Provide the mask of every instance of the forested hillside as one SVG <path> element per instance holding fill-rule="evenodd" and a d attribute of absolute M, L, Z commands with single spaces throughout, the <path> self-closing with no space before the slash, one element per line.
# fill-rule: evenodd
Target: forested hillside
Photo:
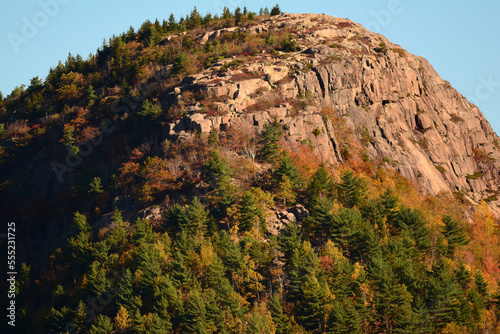
<path fill-rule="evenodd" d="M 497 200 L 494 194 L 476 204 L 465 191 L 431 194 L 396 171 L 397 161 L 371 155 L 371 134 L 366 128 L 356 133 L 340 111 L 326 105 L 308 89 L 295 94 L 290 85 L 293 73 L 309 73 L 308 65 L 288 71 L 279 80 L 269 79 L 271 90 L 255 88 L 253 105 L 248 103 L 233 119 L 251 115 L 254 127 L 221 126 L 195 130 L 192 122 L 180 130 L 188 116 L 199 115 L 201 124 L 211 117 L 224 117 L 231 112 L 224 109 L 243 92 L 211 95 L 193 83 L 201 71 L 211 71 L 208 79 L 216 88 L 265 76 L 252 70 L 233 71 L 263 55 L 285 62 L 301 48 L 296 31 L 287 25 L 266 29 L 259 28 L 262 22 L 281 19 L 279 6 L 256 13 L 238 7 L 234 13 L 226 8 L 220 16 L 201 16 L 195 9 L 184 18 L 144 23 L 140 28 L 113 37 L 86 59 L 71 55 L 48 73 L 47 79 L 33 78 L 28 87 L 20 86 L 0 101 L 0 208 L 2 221 L 17 222 L 17 332 L 22 333 L 494 333 L 500 332 L 500 249 L 498 219 L 487 204 Z M 307 138 L 294 138 L 291 129 L 297 119 L 310 131 Z M 477 163 L 494 171 L 488 154 Z M 260 97 L 287 91 L 294 94 L 264 99 Z M 338 40 L 330 40 L 327 47 L 344 49 Z M 240 32 L 233 27 L 244 27 L 253 33 Z M 361 54 L 349 49 L 354 60 Z M 389 50 L 377 50 L 381 58 Z M 353 41 L 364 43 L 362 35 Z M 258 119 L 260 111 L 270 112 Z M 283 108 L 285 117 L 276 117 Z"/>

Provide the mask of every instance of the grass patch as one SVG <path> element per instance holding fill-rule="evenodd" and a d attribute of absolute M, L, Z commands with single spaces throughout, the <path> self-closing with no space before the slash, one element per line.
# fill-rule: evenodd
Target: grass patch
<path fill-rule="evenodd" d="M 466 176 L 466 179 L 471 179 L 473 180 L 478 179 L 484 175 L 483 173 L 473 173 L 475 174 L 470 174 Z"/>

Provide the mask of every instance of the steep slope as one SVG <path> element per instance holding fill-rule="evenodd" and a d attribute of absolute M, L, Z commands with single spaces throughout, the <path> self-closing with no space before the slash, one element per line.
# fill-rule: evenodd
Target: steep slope
<path fill-rule="evenodd" d="M 266 52 L 245 58 L 242 64 L 229 59 L 216 63 L 201 73 L 187 77 L 163 102 L 167 106 L 182 100 L 185 92 L 202 92 L 207 99 L 218 100 L 209 106 L 220 116 L 210 116 L 202 100 L 186 106 L 191 114 L 168 126 L 164 133 L 174 135 L 191 130 L 209 132 L 212 126 L 216 129 L 255 127 L 260 128 L 273 117 L 277 117 L 285 128 L 287 141 L 307 140 L 312 144 L 314 151 L 322 160 L 334 163 L 342 160 L 337 136 L 334 132 L 331 121 L 321 117 L 326 108 L 334 111 L 363 143 L 370 159 L 380 159 L 409 179 L 415 181 L 426 193 L 454 192 L 458 196 L 472 201 L 487 200 L 499 215 L 497 195 L 500 189 L 499 139 L 477 107 L 470 103 L 447 82 L 441 79 L 428 62 L 421 57 L 410 54 L 399 46 L 351 21 L 324 15 L 287 14 L 261 22 L 258 26 L 238 29 L 243 33 L 286 32 L 291 34 L 283 52 Z M 199 35 L 198 43 L 205 43 L 228 31 L 223 30 Z M 220 73 L 224 63 L 228 71 Z"/>

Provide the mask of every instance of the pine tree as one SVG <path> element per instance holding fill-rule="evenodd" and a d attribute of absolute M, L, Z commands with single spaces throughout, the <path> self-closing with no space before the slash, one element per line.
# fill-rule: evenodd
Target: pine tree
<path fill-rule="evenodd" d="M 97 98 L 97 96 L 95 94 L 94 89 L 92 85 L 89 85 L 88 89 L 87 87 L 87 93 L 88 105 L 91 105 Z"/>
<path fill-rule="evenodd" d="M 260 134 L 260 142 L 261 146 L 259 150 L 259 155 L 266 161 L 270 162 L 274 162 L 278 156 L 280 147 L 279 142 L 282 136 L 282 132 L 281 127 L 276 118 L 274 118 L 273 122 L 269 123 L 264 126 L 264 130 Z"/>
<path fill-rule="evenodd" d="M 190 233 L 194 235 L 198 233 L 203 233 L 207 230 L 208 224 L 208 214 L 203 207 L 199 197 L 194 197 L 187 211 L 189 223 L 188 230 Z"/>
<path fill-rule="evenodd" d="M 445 225 L 442 233 L 448 242 L 447 255 L 452 255 L 456 247 L 466 245 L 470 241 L 463 226 L 460 226 L 460 223 L 452 218 L 451 216 L 445 215 L 442 219 L 442 221 Z"/>
<path fill-rule="evenodd" d="M 104 190 L 102 189 L 101 180 L 99 177 L 94 177 L 90 184 L 90 188 L 88 192 L 94 199 L 96 199 L 104 193 Z"/>
<path fill-rule="evenodd" d="M 279 4 L 276 4 L 271 10 L 270 15 L 272 16 L 281 15 L 282 13 L 280 9 Z"/>
<path fill-rule="evenodd" d="M 205 302 L 207 325 L 208 331 L 219 332 L 225 332 L 226 328 L 224 320 L 225 315 L 225 311 L 217 301 L 217 292 L 212 288 L 204 290 L 203 295 Z"/>
<path fill-rule="evenodd" d="M 135 245 L 139 246 L 144 243 L 151 243 L 155 240 L 157 236 L 156 235 L 153 231 L 152 227 L 149 221 L 147 220 L 138 218 L 135 223 L 135 230 L 133 236 L 133 241 Z"/>
<path fill-rule="evenodd" d="M 325 307 L 326 303 L 326 294 L 323 288 L 318 281 L 315 275 L 309 275 L 305 280 L 302 289 L 302 299 L 299 305 L 300 311 L 297 316 L 300 323 L 305 329 L 313 331 L 320 331 L 324 330 L 324 326 L 326 311 Z"/>
<path fill-rule="evenodd" d="M 284 312 L 280 302 L 279 294 L 274 293 L 271 298 L 269 302 L 269 306 L 273 322 L 275 323 L 276 327 L 276 334 L 284 334 L 288 333 L 289 328 L 290 324 L 290 320 Z"/>
<path fill-rule="evenodd" d="M 338 194 L 338 198 L 341 203 L 346 207 L 351 208 L 359 204 L 364 197 L 366 192 L 366 181 L 360 177 L 351 172 L 353 171 L 345 170 L 341 176 L 341 182 L 336 185 Z"/>
<path fill-rule="evenodd" d="M 256 202 L 252 193 L 246 190 L 242 197 L 238 206 L 239 217 L 240 221 L 240 228 L 242 232 L 246 231 L 250 231 L 255 225 L 258 220 L 259 210 L 256 205 Z"/>
<path fill-rule="evenodd" d="M 112 332 L 113 328 L 113 324 L 110 318 L 102 314 L 99 314 L 94 320 L 90 329 L 89 333 L 92 334 L 108 334 Z"/>
<path fill-rule="evenodd" d="M 290 180 L 294 189 L 297 189 L 301 187 L 301 181 L 297 170 L 293 161 L 289 156 L 287 152 L 283 152 L 280 162 L 279 167 L 275 170 L 274 175 L 274 179 L 279 183 L 283 182 L 285 176 Z"/>
<path fill-rule="evenodd" d="M 230 270 L 238 270 L 242 266 L 243 262 L 243 257 L 239 249 L 235 243 L 231 240 L 229 235 L 224 229 L 219 232 L 220 236 L 218 248 L 221 250 L 219 254 L 226 268 Z"/>
<path fill-rule="evenodd" d="M 182 230 L 188 232 L 190 224 L 189 215 L 185 207 L 184 207 L 179 204 L 175 204 L 167 211 L 166 215 L 166 223 L 168 227 Z"/>
<path fill-rule="evenodd" d="M 200 292 L 195 289 L 190 291 L 189 295 L 185 303 L 185 314 L 184 323 L 186 328 L 189 333 L 206 333 L 206 311 L 205 304 L 201 296 Z"/>
<path fill-rule="evenodd" d="M 320 164 L 311 178 L 308 183 L 307 188 L 308 200 L 309 208 L 313 208 L 319 198 L 328 195 L 333 185 L 331 178 L 325 168 L 324 164 Z"/>
<path fill-rule="evenodd" d="M 95 296 L 99 296 L 105 292 L 111 287 L 111 283 L 106 276 L 107 272 L 100 262 L 94 261 L 90 267 L 90 271 L 86 275 L 86 289 Z"/>
<path fill-rule="evenodd" d="M 133 275 L 128 267 L 123 273 L 118 282 L 117 285 L 118 290 L 117 295 L 117 305 L 125 307 L 128 310 L 133 314 L 134 314 L 136 310 L 134 306 L 133 299 L 134 292 L 133 285 Z"/>
<path fill-rule="evenodd" d="M 287 224 L 285 228 L 281 233 L 278 241 L 280 249 L 280 251 L 284 254 L 283 259 L 288 263 L 289 263 L 293 254 L 295 249 L 299 248 L 301 243 L 301 238 L 299 232 L 299 228 L 297 224 L 293 222 Z"/>
<path fill-rule="evenodd" d="M 304 229 L 309 235 L 314 236 L 321 239 L 327 237 L 331 229 L 334 217 L 332 210 L 333 208 L 332 201 L 326 198 L 320 198 L 317 203 L 312 209 L 309 216 L 306 221 L 304 225 Z"/>
<path fill-rule="evenodd" d="M 211 126 L 208 138 L 208 144 L 211 146 L 216 145 L 219 141 L 219 137 L 216 131 L 213 126 Z"/>
<path fill-rule="evenodd" d="M 356 233 L 360 233 L 363 224 L 362 217 L 359 211 L 355 209 L 340 208 L 337 213 L 333 214 L 328 217 L 329 221 L 327 221 L 327 227 L 329 227 L 329 234 L 334 242 L 341 245 L 345 250 L 349 249 L 348 245 L 352 242 L 354 244 L 356 243 L 353 237 Z"/>
<path fill-rule="evenodd" d="M 403 230 L 406 230 L 413 239 L 415 240 L 416 244 L 419 248 L 424 250 L 429 248 L 431 243 L 430 234 L 430 230 L 427 228 L 426 223 L 422 217 L 420 211 L 413 209 L 403 207 L 399 211 L 396 221 L 395 225 Z"/>

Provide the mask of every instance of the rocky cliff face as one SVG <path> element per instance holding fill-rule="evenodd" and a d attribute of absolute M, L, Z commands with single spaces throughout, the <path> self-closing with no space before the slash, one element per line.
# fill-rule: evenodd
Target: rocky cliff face
<path fill-rule="evenodd" d="M 187 137 L 194 131 L 208 133 L 212 127 L 219 131 L 251 127 L 258 131 L 275 116 L 282 123 L 286 140 L 290 142 L 307 141 L 321 160 L 334 164 L 343 162 L 338 138 L 331 120 L 321 112 L 327 108 L 343 118 L 347 127 L 366 145 L 366 152 L 371 159 L 381 159 L 429 193 L 456 192 L 470 201 L 488 200 L 496 213 L 500 214 L 498 196 L 500 192 L 500 140 L 477 107 L 469 102 L 438 75 L 425 59 L 408 53 L 399 46 L 351 21 L 324 15 L 306 15 L 287 14 L 261 22 L 258 26 L 237 29 L 253 35 L 273 31 L 288 31 L 294 39 L 288 40 L 291 52 L 265 52 L 249 56 L 242 62 L 232 59 L 226 59 L 214 64 L 202 72 L 188 77 L 164 99 L 164 107 L 176 105 L 189 112 L 181 119 L 164 128 L 164 135 L 179 138 Z M 198 43 L 205 43 L 227 32 L 216 31 L 199 36 Z M 185 96 L 194 93 L 202 95 L 209 104 L 198 102 L 184 103 Z"/>

